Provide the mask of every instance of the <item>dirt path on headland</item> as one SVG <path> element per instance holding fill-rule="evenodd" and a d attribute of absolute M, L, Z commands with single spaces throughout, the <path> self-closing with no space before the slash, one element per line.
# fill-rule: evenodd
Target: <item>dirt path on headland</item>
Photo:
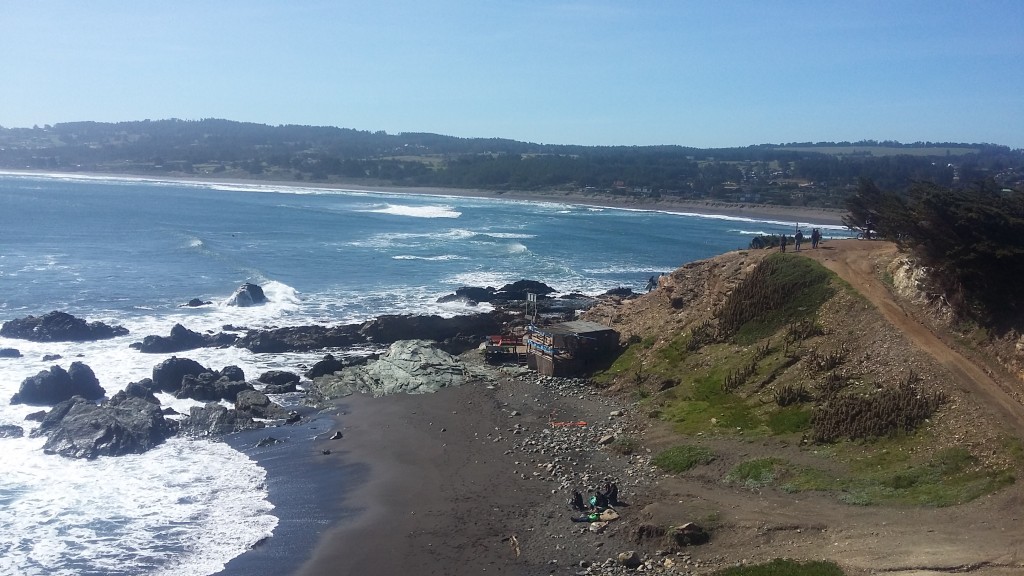
<path fill-rule="evenodd" d="M 935 576 L 952 573 L 991 576 L 1024 575 L 1024 487 L 1020 481 L 995 493 L 964 504 L 941 508 L 902 506 L 856 506 L 840 502 L 835 495 L 812 492 L 787 493 L 776 488 L 752 489 L 725 484 L 720 480 L 735 464 L 752 458 L 775 457 L 796 461 L 809 456 L 803 449 L 768 439 L 742 442 L 724 439 L 707 441 L 718 457 L 717 461 L 682 477 L 666 475 L 658 481 L 660 492 L 642 513 L 653 524 L 672 524 L 684 520 L 707 521 L 715 527 L 711 543 L 688 549 L 691 574 L 711 574 L 713 570 L 741 563 L 765 562 L 780 557 L 808 560 L 827 559 L 839 563 L 849 576 L 882 574 L 904 576 Z M 1024 408 L 1009 382 L 949 345 L 950 335 L 934 332 L 911 309 L 902 307 L 881 278 L 882 266 L 895 256 L 895 246 L 883 241 L 831 241 L 818 250 L 806 250 L 801 253 L 822 263 L 861 293 L 907 340 L 943 366 L 978 414 L 990 414 L 1013 437 L 1024 438 Z M 645 445 L 666 446 L 678 443 L 678 434 L 666 425 L 654 423 L 645 433 Z M 970 426 L 969 415 L 963 425 Z"/>
<path fill-rule="evenodd" d="M 930 355 L 953 375 L 959 387 L 989 409 L 1018 437 L 1024 437 L 1024 410 L 1019 391 L 988 369 L 975 363 L 947 343 L 949 336 L 937 334 L 901 306 L 880 278 L 875 265 L 881 260 L 890 261 L 897 250 L 891 242 L 843 240 L 830 242 L 818 250 L 805 250 L 801 253 L 820 262 L 850 284 L 876 307 L 892 325 L 902 332 L 916 346 Z"/>

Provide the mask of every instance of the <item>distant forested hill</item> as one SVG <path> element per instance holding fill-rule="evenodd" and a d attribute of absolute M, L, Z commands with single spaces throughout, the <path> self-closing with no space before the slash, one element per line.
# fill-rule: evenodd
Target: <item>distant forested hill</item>
<path fill-rule="evenodd" d="M 864 142 L 768 144 L 737 148 L 701 149 L 678 146 L 619 146 L 605 147 L 539 144 L 496 138 L 465 138 L 423 133 L 390 134 L 341 128 L 291 125 L 277 126 L 212 119 L 189 121 L 175 119 L 113 123 L 77 122 L 30 128 L 0 128 L 0 167 L 60 171 L 84 171 L 162 175 L 227 176 L 320 182 L 342 181 L 405 186 L 435 186 L 513 190 L 572 189 L 624 195 L 841 208 L 862 177 L 885 189 L 903 189 L 913 182 L 929 182 L 948 187 L 988 179 L 1007 189 L 1024 190 L 1024 151 L 993 144 Z"/>

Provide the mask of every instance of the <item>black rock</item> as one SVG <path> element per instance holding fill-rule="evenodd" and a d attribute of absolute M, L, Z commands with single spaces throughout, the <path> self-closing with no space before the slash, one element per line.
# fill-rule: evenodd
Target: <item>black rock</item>
<path fill-rule="evenodd" d="M 140 342 L 132 343 L 130 347 L 145 353 L 172 353 L 200 348 L 219 347 L 225 347 L 233 345 L 238 339 L 237 335 L 221 333 L 214 335 L 204 335 L 190 330 L 179 324 L 175 324 L 172 328 L 169 337 L 165 337 L 153 335 L 147 336 Z"/>
<path fill-rule="evenodd" d="M 266 395 L 261 392 L 254 390 L 246 390 L 239 393 L 235 401 L 235 408 L 240 412 L 248 414 L 254 418 L 278 420 L 288 418 L 288 412 L 277 404 L 272 402 Z"/>
<path fill-rule="evenodd" d="M 255 284 L 249 283 L 245 283 L 239 287 L 228 301 L 228 305 L 234 306 L 245 307 L 263 304 L 267 301 L 266 297 L 261 287 Z"/>
<path fill-rule="evenodd" d="M 219 375 L 222 377 L 232 381 L 245 381 L 244 371 L 239 366 L 230 365 L 223 368 L 219 371 Z"/>
<path fill-rule="evenodd" d="M 76 395 L 92 400 L 100 399 L 105 395 L 105 391 L 100 385 L 93 372 L 87 365 L 77 361 L 72 363 L 68 371 L 56 365 L 31 377 L 26 378 L 21 384 L 19 390 L 11 399 L 11 404 L 34 404 L 53 405 L 66 400 Z"/>
<path fill-rule="evenodd" d="M 172 393 L 177 392 L 181 387 L 183 378 L 187 375 L 196 376 L 205 372 L 213 372 L 194 360 L 183 358 L 171 357 L 154 367 L 152 380 L 157 390 Z"/>
<path fill-rule="evenodd" d="M 187 302 L 184 306 L 187 307 L 197 307 L 209 305 L 213 303 L 210 301 L 205 301 L 199 298 L 193 298 Z"/>
<path fill-rule="evenodd" d="M 293 392 L 297 391 L 297 385 L 300 380 L 300 376 L 293 372 L 277 370 L 272 370 L 259 375 L 258 382 L 265 384 L 264 393 L 269 394 L 279 394 Z"/>
<path fill-rule="evenodd" d="M 298 389 L 296 384 L 293 381 L 292 383 L 277 385 L 271 384 L 264 387 L 262 391 L 265 394 L 284 394 L 297 392 Z"/>
<path fill-rule="evenodd" d="M 96 405 L 80 397 L 76 397 L 52 409 L 39 427 L 49 436 L 43 446 L 44 452 L 68 457 L 93 459 L 99 456 L 116 456 L 133 453 L 142 453 L 161 443 L 175 432 L 175 424 L 164 419 L 159 406 L 138 398 L 130 397 L 118 405 Z"/>
<path fill-rule="evenodd" d="M 24 430 L 21 426 L 13 425 L 8 425 L 0 425 L 0 438 L 20 438 L 24 436 Z"/>
<path fill-rule="evenodd" d="M 42 357 L 42 361 L 46 362 L 55 361 L 61 359 L 62 359 L 62 355 L 58 354 L 47 354 Z"/>
<path fill-rule="evenodd" d="M 179 427 L 179 434 L 191 437 L 202 437 L 223 435 L 250 429 L 263 428 L 263 424 L 255 421 L 248 415 L 233 409 L 228 409 L 217 403 L 209 403 L 202 407 L 191 407 L 189 416 L 182 420 Z"/>
<path fill-rule="evenodd" d="M 66 313 L 58 311 L 53 311 L 41 317 L 30 316 L 5 322 L 0 329 L 0 336 L 42 342 L 69 341 L 88 341 L 111 338 L 129 334 L 128 330 L 121 326 L 110 326 L 98 321 L 90 323 Z"/>
<path fill-rule="evenodd" d="M 335 358 L 332 354 L 326 354 L 324 358 L 313 365 L 305 374 L 307 378 L 312 379 L 339 371 L 347 365 L 344 362 Z"/>
<path fill-rule="evenodd" d="M 44 410 L 39 410 L 41 411 L 33 412 L 25 416 L 25 421 L 29 421 L 42 422 L 48 412 Z"/>
<path fill-rule="evenodd" d="M 22 356 L 19 350 L 14 348 L 0 348 L 0 358 L 18 358 Z"/>
<path fill-rule="evenodd" d="M 387 344 L 402 340 L 420 339 L 425 340 L 441 341 L 458 336 L 475 336 L 482 338 L 488 335 L 500 332 L 501 327 L 495 315 L 490 313 L 483 313 L 445 318 L 435 315 L 383 315 L 364 323 L 359 332 L 373 342 Z"/>
<path fill-rule="evenodd" d="M 303 352 L 327 348 L 344 348 L 367 342 L 367 338 L 359 332 L 360 324 L 331 327 L 316 325 L 279 328 L 271 330 L 252 330 L 237 341 L 236 346 L 246 348 L 257 353 Z"/>
<path fill-rule="evenodd" d="M 118 392 L 107 402 L 112 405 L 117 405 L 122 403 L 129 398 L 138 398 L 159 406 L 160 402 L 153 393 L 152 388 L 152 380 L 145 379 L 141 382 L 133 382 L 128 384 L 124 390 Z"/>

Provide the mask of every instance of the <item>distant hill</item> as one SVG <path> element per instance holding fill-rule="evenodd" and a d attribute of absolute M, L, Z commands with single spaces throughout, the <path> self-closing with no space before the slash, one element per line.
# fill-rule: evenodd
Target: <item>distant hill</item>
<path fill-rule="evenodd" d="M 541 144 L 498 138 L 467 138 L 425 133 L 390 134 L 333 127 L 287 125 L 275 126 L 218 119 L 188 120 L 169 119 L 111 123 L 75 122 L 29 128 L 0 128 L 0 168 L 19 169 L 250 178 L 312 182 L 357 182 L 369 185 L 430 186 L 500 190 L 574 190 L 628 196 L 838 208 L 860 178 L 868 178 L 883 188 L 903 188 L 917 180 L 947 186 L 989 178 L 1008 188 L 1024 188 L 1024 151 L 993 144 L 864 142 L 766 144 L 736 148 L 702 149 L 679 146 L 586 146 Z"/>

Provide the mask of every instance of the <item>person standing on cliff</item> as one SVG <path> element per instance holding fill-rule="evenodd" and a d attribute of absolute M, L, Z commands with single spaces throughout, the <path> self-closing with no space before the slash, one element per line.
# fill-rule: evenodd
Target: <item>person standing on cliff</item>
<path fill-rule="evenodd" d="M 821 238 L 821 234 L 819 228 L 814 228 L 811 233 L 812 249 L 816 249 L 817 248 Z"/>
<path fill-rule="evenodd" d="M 786 252 L 787 238 L 785 234 L 781 234 L 780 245 L 780 251 L 784 253 Z"/>
<path fill-rule="evenodd" d="M 803 236 L 802 231 L 798 229 L 794 237 L 795 251 L 801 251 L 801 245 L 803 240 Z"/>

